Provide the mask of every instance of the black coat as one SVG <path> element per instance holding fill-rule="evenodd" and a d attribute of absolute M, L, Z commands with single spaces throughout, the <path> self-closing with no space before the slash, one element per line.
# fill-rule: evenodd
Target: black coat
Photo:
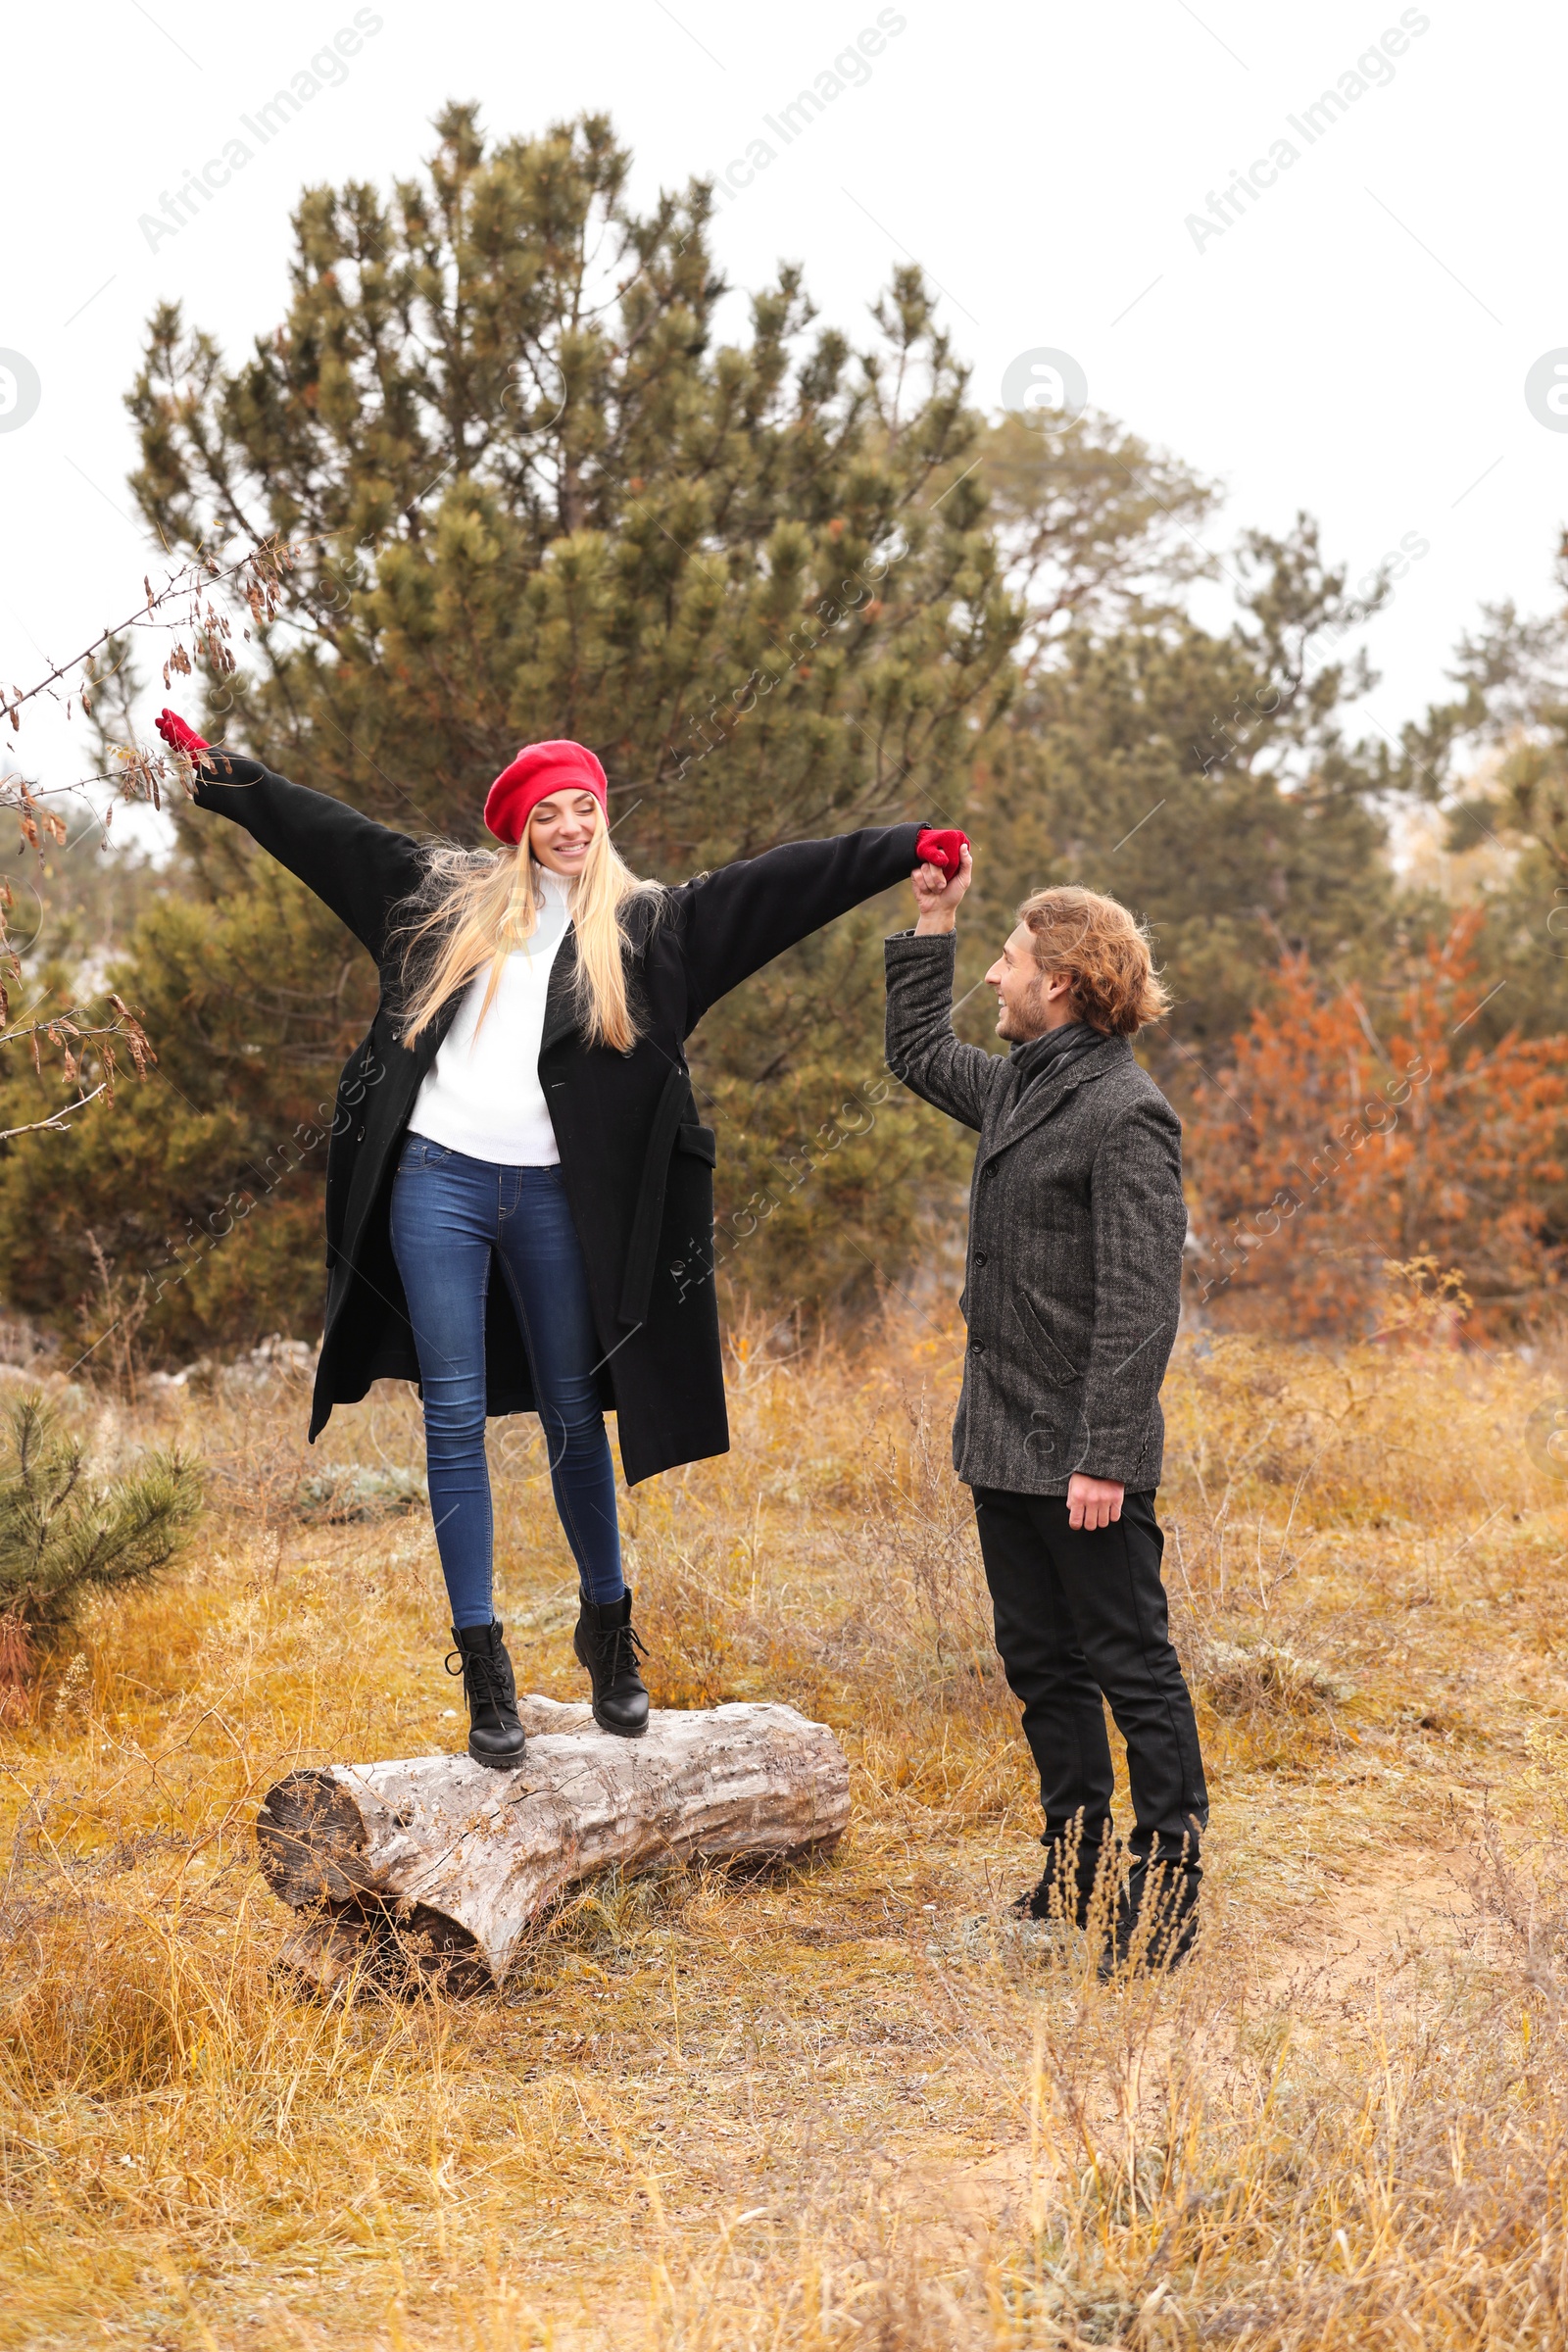
<path fill-rule="evenodd" d="M 564 1186 L 584 1253 L 602 1358 L 597 1370 L 602 1404 L 617 1413 L 621 1461 L 628 1484 L 729 1446 L 712 1263 L 713 1131 L 699 1121 L 684 1044 L 710 1005 L 780 953 L 911 871 L 920 825 L 910 823 L 781 847 L 669 890 L 657 920 L 646 902 L 630 909 L 629 981 L 643 1027 L 629 1054 L 585 1043 L 574 1018 L 575 935 L 569 930 L 552 965 L 538 1070 L 558 1143 Z M 377 1378 L 418 1381 L 414 1336 L 389 1239 L 390 1184 L 416 1095 L 462 1000 L 459 991 L 410 1050 L 396 1036 L 397 958 L 387 945 L 391 913 L 421 876 L 421 845 L 335 800 L 288 781 L 253 760 L 215 754 L 220 779 L 202 777 L 196 802 L 236 821 L 344 920 L 379 966 L 382 998 L 369 1033 L 344 1066 L 326 1165 L 326 1317 L 309 1435 L 314 1442 L 335 1404 L 359 1401 Z M 536 1410 L 526 1352 L 504 1283 L 491 1285 L 486 1313 L 488 1412 Z"/>

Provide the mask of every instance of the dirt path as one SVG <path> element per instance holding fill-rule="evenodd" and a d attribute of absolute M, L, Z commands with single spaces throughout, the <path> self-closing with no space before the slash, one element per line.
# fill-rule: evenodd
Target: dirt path
<path fill-rule="evenodd" d="M 1453 1948 L 1474 1928 L 1475 1910 L 1468 1884 L 1472 1857 L 1462 1845 L 1440 1848 L 1396 1848 L 1379 1857 L 1378 1867 L 1340 1882 L 1278 1936 L 1276 1960 L 1254 1984 L 1265 2008 L 1299 2010 L 1303 2024 L 1331 2025 L 1336 2017 L 1361 2013 L 1374 1997 L 1393 2006 L 1416 1993 L 1419 1962 Z M 900 2175 L 890 2200 L 905 2243 L 916 2243 L 923 2259 L 949 2265 L 983 2260 L 988 2244 L 1008 2238 L 1023 2224 L 1037 2187 L 1030 2146 L 1020 2143 L 970 2163 L 908 2166 Z M 1186 2043 L 1218 2095 L 1227 2101 L 1235 2086 L 1235 2018 L 1228 2003 Z M 1146 2083 L 1158 2083 L 1176 2026 L 1160 2024 L 1144 2039 L 1142 2071 Z M 1098 2122 L 1112 2127 L 1109 2106 Z"/>
<path fill-rule="evenodd" d="M 1279 1962 L 1263 1977 L 1261 1989 L 1272 2002 L 1294 1995 L 1306 2009 L 1357 2000 L 1375 1986 L 1392 1991 L 1417 1961 L 1453 1947 L 1476 1917 L 1468 1883 L 1471 1858 L 1461 1845 L 1443 1848 L 1396 1848 L 1382 1856 L 1376 1870 L 1338 1883 L 1326 1903 L 1319 1902 L 1288 1931 Z"/>

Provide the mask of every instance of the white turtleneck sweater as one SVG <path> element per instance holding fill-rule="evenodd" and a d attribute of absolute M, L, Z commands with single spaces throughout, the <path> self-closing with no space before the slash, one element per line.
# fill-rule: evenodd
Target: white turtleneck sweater
<path fill-rule="evenodd" d="M 474 976 L 417 1095 L 408 1131 L 479 1160 L 504 1165 L 554 1165 L 561 1157 L 537 1071 L 551 966 L 568 928 L 568 883 L 546 869 L 538 874 L 543 893 L 536 928 L 524 946 L 507 956 L 489 1011 L 480 1026 L 479 1017 L 489 980 L 488 963 Z"/>

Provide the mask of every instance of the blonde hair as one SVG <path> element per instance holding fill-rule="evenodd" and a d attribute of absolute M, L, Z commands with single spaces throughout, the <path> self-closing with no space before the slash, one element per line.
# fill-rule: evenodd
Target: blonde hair
<path fill-rule="evenodd" d="M 494 1001 L 506 957 L 526 943 L 539 922 L 536 867 L 525 834 L 514 848 L 473 851 L 453 843 L 439 843 L 429 851 L 421 883 L 400 911 L 392 937 L 402 939 L 403 1044 L 412 1047 L 446 1003 L 489 963 L 489 980 L 479 1017 L 481 1026 Z M 580 1027 L 591 1043 L 627 1053 L 640 1033 L 624 971 L 622 912 L 635 898 L 662 902 L 662 886 L 638 879 L 620 858 L 603 822 L 596 828 L 581 871 L 570 886 L 569 905 L 576 935 L 576 1009 Z"/>
<path fill-rule="evenodd" d="M 1034 892 L 1018 908 L 1018 918 L 1030 930 L 1035 957 L 1043 975 L 1067 975 L 1075 1007 L 1087 1024 L 1109 1035 L 1130 1036 L 1146 1023 L 1161 1018 L 1170 1008 L 1171 999 L 1156 973 L 1146 928 L 1120 902 L 1083 888 L 1064 886 Z"/>

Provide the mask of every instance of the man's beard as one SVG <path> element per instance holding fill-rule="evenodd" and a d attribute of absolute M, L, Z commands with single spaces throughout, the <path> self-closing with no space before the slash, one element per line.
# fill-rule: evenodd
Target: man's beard
<path fill-rule="evenodd" d="M 1015 1011 L 1004 1005 L 997 1024 L 997 1035 L 1007 1043 L 1026 1043 L 1045 1033 L 1044 981 L 1032 985 L 1021 1007 Z"/>

